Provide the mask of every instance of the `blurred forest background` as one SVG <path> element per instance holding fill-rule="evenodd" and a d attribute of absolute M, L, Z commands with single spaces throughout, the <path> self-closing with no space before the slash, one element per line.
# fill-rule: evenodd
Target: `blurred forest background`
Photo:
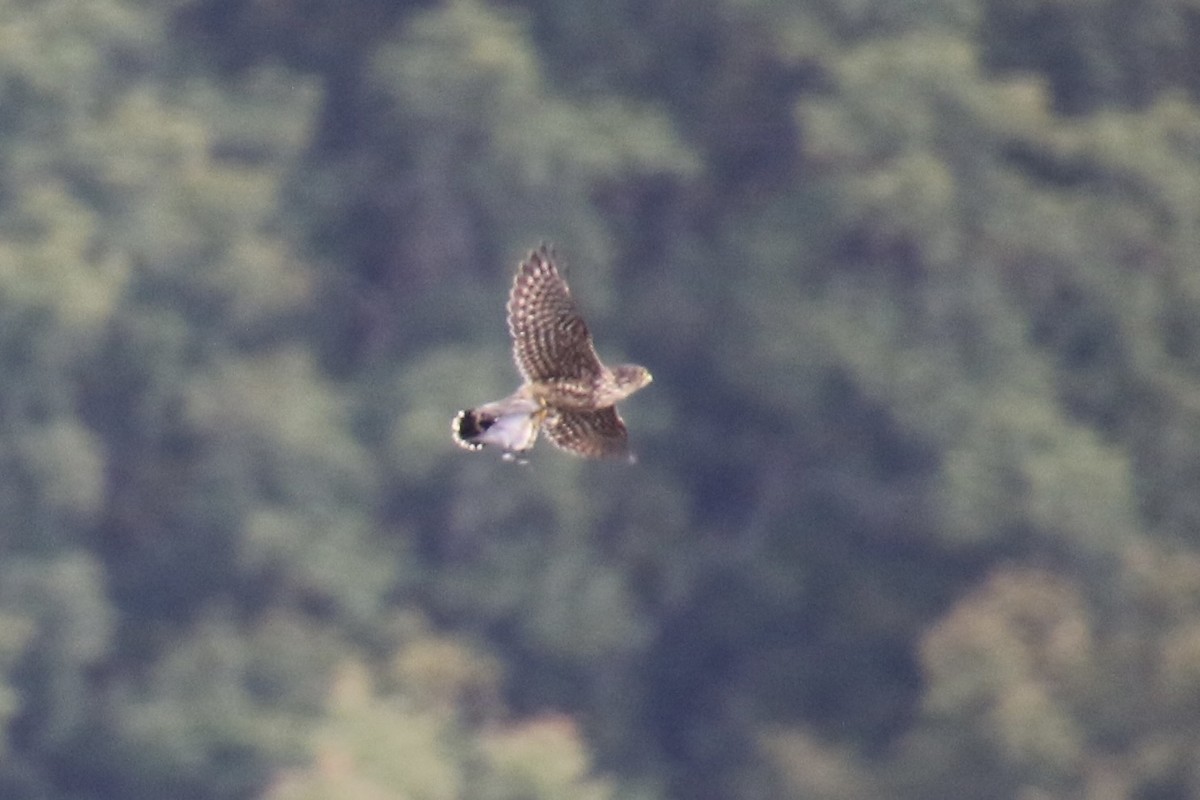
<path fill-rule="evenodd" d="M 0 0 L 0 796 L 8 800 L 581 800 L 872 799 L 1171 800 L 1200 797 L 1200 3 L 1195 0 L 424 0 Z M 516 261 L 543 238 L 556 244 L 606 360 L 646 363 L 657 381 L 624 405 L 639 465 L 584 463 L 542 445 L 525 468 L 454 448 L 447 427 L 453 412 L 514 389 L 502 308 Z"/>

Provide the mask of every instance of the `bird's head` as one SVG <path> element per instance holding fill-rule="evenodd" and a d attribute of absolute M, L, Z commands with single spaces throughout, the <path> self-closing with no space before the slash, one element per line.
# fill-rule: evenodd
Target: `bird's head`
<path fill-rule="evenodd" d="M 615 385 L 622 391 L 624 397 L 652 383 L 653 378 L 649 370 L 639 365 L 629 364 L 623 364 L 615 367 L 612 371 Z"/>

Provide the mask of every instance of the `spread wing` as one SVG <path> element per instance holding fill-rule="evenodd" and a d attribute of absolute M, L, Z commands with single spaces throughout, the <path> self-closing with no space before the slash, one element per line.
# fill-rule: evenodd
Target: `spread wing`
<path fill-rule="evenodd" d="M 565 281 L 560 275 L 549 251 L 544 245 L 532 253 L 518 268 L 507 306 L 509 331 L 513 340 L 514 361 L 525 380 L 534 383 L 562 379 L 592 382 L 602 373 L 603 367 L 595 351 L 590 334 Z"/>
<path fill-rule="evenodd" d="M 614 407 L 610 406 L 596 411 L 561 411 L 548 417 L 544 422 L 543 429 L 548 438 L 559 448 L 580 456 L 591 458 L 627 458 L 633 460 L 629 450 L 627 429 Z"/>

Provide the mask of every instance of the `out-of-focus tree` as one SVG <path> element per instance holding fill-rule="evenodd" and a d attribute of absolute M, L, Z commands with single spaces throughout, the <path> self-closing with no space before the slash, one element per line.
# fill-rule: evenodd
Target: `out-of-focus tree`
<path fill-rule="evenodd" d="M 6 3 L 0 11 L 0 74 L 12 116 L 0 145 L 5 181 L 0 213 L 0 317 L 6 320 L 0 352 L 6 378 L 0 392 L 0 499 L 6 520 L 0 586 L 7 633 L 3 659 L 6 727 L 5 796 L 40 797 L 96 792 L 104 796 L 235 797 L 258 784 L 268 760 L 284 753 L 274 716 L 288 705 L 262 677 L 277 665 L 248 664 L 254 636 L 234 628 L 211 636 L 187 623 L 211 617 L 210 602 L 249 619 L 266 608 L 289 606 L 358 626 L 379 609 L 394 572 L 372 547 L 368 520 L 375 486 L 342 396 L 314 370 L 301 345 L 312 315 L 309 272 L 288 245 L 277 199 L 286 170 L 308 138 L 316 94 L 311 85 L 278 71 L 247 72 L 220 89 L 208 78 L 181 73 L 165 34 L 167 8 L 112 1 L 87 5 Z M 329 669 L 317 658 L 276 652 L 262 661 L 291 657 L 313 675 Z M 317 647 L 320 630 L 299 622 L 295 642 Z"/>
<path fill-rule="evenodd" d="M 392 667 L 383 680 L 374 680 L 361 661 L 344 661 L 329 693 L 327 721 L 315 731 L 315 761 L 306 768 L 281 772 L 263 797 L 267 800 L 313 800 L 331 798 L 476 798 L 480 800 L 601 800 L 617 796 L 611 782 L 594 774 L 590 756 L 574 722 L 567 717 L 545 716 L 515 722 L 504 719 L 499 697 L 497 667 L 491 659 L 464 644 L 424 633 L 410 638 L 391 659 Z"/>
<path fill-rule="evenodd" d="M 1200 26 L 1200 17 L 1192 3 L 1169 0 L 1135 4 L 1113 0 L 1089 2 L 1052 0 L 1017 4 L 988 1 L 980 4 L 983 14 L 980 30 L 987 65 L 1001 71 L 1036 70 L 1050 83 L 1056 108 L 1068 114 L 1081 114 L 1114 107 L 1143 109 L 1170 90 L 1186 90 L 1194 97 L 1200 87 L 1192 42 Z"/>
<path fill-rule="evenodd" d="M 371 101 L 361 120 L 362 132 L 354 150 L 334 151 L 314 165 L 317 180 L 299 190 L 315 224 L 314 239 L 351 267 L 349 273 L 329 272 L 323 291 L 351 300 L 345 307 L 356 312 L 343 337 L 330 340 L 337 353 L 405 354 L 441 336 L 495 336 L 495 328 L 482 325 L 503 295 L 509 264 L 542 239 L 571 242 L 570 257 L 591 267 L 577 273 L 580 289 L 603 304 L 603 268 L 613 257 L 606 220 L 596 202 L 599 195 L 647 180 L 677 178 L 695 169 L 696 160 L 660 111 L 617 95 L 580 102 L 557 92 L 546 78 L 524 24 L 483 3 L 463 0 L 413 15 L 397 38 L 374 54 L 362 79 Z"/>
<path fill-rule="evenodd" d="M 1010 567 L 996 571 L 924 635 L 921 653 L 927 688 L 916 724 L 897 749 L 892 775 L 905 796 L 924 797 L 953 785 L 962 797 L 996 797 L 1024 793 L 1050 798 L 1089 796 L 1140 796 L 1161 792 L 1184 797 L 1194 791 L 1195 703 L 1185 700 L 1196 688 L 1196 671 L 1185 664 L 1195 655 L 1196 557 L 1148 545 L 1131 546 L 1121 561 L 1113 607 L 1089 601 L 1080 584 L 1040 569 Z M 1137 626 L 1114 625 L 1104 611 L 1139 620 Z"/>
<path fill-rule="evenodd" d="M 177 0 L 173 16 L 173 28 L 180 42 L 196 50 L 226 71 L 234 72 L 259 66 L 266 62 L 283 62 L 300 73 L 320 72 L 331 77 L 343 90 L 354 91 L 349 77 L 354 75 L 360 60 L 387 38 L 404 14 L 432 4 L 427 0 L 396 2 L 385 0 L 286 0 L 264 4 L 253 0 Z"/>
<path fill-rule="evenodd" d="M 0 796 L 18 798 L 474 797 L 879 797 L 1172 797 L 1196 794 L 1196 628 L 1198 246 L 1200 146 L 1188 36 L 1197 18 L 1184 4 L 923 2 L 598 2 L 294 3 L 0 1 L 0 323 Z M 604 359 L 647 362 L 657 383 L 625 406 L 638 466 L 578 462 L 544 447 L 522 468 L 452 448 L 445 427 L 454 410 L 512 390 L 502 302 L 514 261 L 541 238 L 556 240 Z M 402 619 L 413 610 L 437 622 L 414 633 Z"/>

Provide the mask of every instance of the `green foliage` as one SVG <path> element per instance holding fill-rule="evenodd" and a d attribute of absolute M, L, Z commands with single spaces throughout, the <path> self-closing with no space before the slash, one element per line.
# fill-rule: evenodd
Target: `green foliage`
<path fill-rule="evenodd" d="M 1118 1 L 1078 2 L 1051 0 L 1047 2 L 1012 3 L 988 2 L 981 4 L 984 15 L 982 29 L 989 64 L 999 69 L 1034 69 L 1046 75 L 1054 90 L 1056 106 L 1068 113 L 1090 112 L 1104 106 L 1143 107 L 1165 91 L 1184 87 L 1195 93 L 1197 76 L 1189 54 L 1190 40 L 1198 21 L 1194 8 L 1187 2 L 1158 2 L 1137 5 Z"/>
<path fill-rule="evenodd" d="M 19 638 L 11 643 L 9 678 L 20 688 L 15 710 L 27 746 L 57 754 L 70 749 L 71 739 L 97 709 L 89 690 L 87 671 L 108 650 L 113 632 L 113 612 L 103 595 L 99 565 L 85 553 L 60 551 L 52 562 L 16 559 L 7 563 L 4 571 L 6 608 L 11 609 L 13 632 Z"/>
<path fill-rule="evenodd" d="M 546 237 L 573 242 L 572 252 L 598 265 L 612 260 L 603 217 L 597 213 L 594 195 L 605 188 L 617 191 L 633 180 L 684 176 L 697 170 L 697 162 L 661 112 L 616 95 L 581 103 L 560 95 L 544 75 L 524 25 L 483 3 L 461 0 L 414 15 L 396 38 L 373 55 L 362 79 L 372 101 L 372 147 L 356 158 L 336 161 L 324 169 L 345 196 L 365 195 L 366 213 L 403 217 L 405 225 L 361 230 L 362 207 L 342 197 L 310 195 L 323 221 L 342 218 L 332 235 L 355 258 L 358 271 L 375 287 L 405 286 L 421 290 L 485 252 L 493 259 L 506 259 Z"/>
<path fill-rule="evenodd" d="M 1182 797 L 1195 795 L 1200 643 L 1198 368 L 1200 364 L 1200 118 L 1190 46 L 1199 18 L 1185 3 L 1088 2 L 716 3 L 452 0 L 441 4 L 0 1 L 0 646 L 0 795 L 17 799 L 554 798 Z M 580 462 L 542 446 L 523 467 L 453 448 L 445 430 L 454 411 L 513 390 L 502 299 L 515 259 L 541 239 L 555 240 L 604 360 L 646 362 L 656 383 L 623 406 L 639 465 Z"/>
<path fill-rule="evenodd" d="M 591 774 L 590 758 L 573 723 L 568 718 L 546 717 L 515 725 L 495 724 L 481 731 L 463 723 L 474 713 L 497 714 L 495 664 L 461 643 L 420 633 L 409 639 L 393 657 L 392 689 L 380 691 L 360 662 L 347 661 L 340 669 L 329 696 L 327 722 L 315 732 L 315 765 L 283 774 L 264 796 L 265 800 L 304 800 L 320 798 L 476 798 L 480 800 L 556 800 L 563 797 L 602 800 L 616 796 L 608 782 Z"/>
<path fill-rule="evenodd" d="M 998 775 L 1014 784 L 1053 785 L 1077 774 L 1083 766 L 1084 734 L 1074 717 L 1072 706 L 1089 678 L 1094 658 L 1091 626 L 1079 595 L 1046 574 L 997 574 L 970 599 L 963 601 L 924 638 L 922 654 L 929 684 L 922 709 L 931 729 L 951 727 L 977 735 L 996 756 Z M 960 739 L 953 746 L 971 749 L 971 739 Z"/>
<path fill-rule="evenodd" d="M 341 644 L 301 621 L 279 617 L 249 629 L 238 629 L 219 619 L 203 622 L 187 639 L 162 657 L 137 688 L 128 694 L 119 716 L 80 753 L 94 762 L 83 766 L 125 796 L 161 796 L 172 793 L 201 797 L 247 796 L 266 782 L 268 758 L 283 760 L 299 757 L 306 716 L 316 710 L 315 698 L 322 688 L 324 676 L 332 671 Z"/>

